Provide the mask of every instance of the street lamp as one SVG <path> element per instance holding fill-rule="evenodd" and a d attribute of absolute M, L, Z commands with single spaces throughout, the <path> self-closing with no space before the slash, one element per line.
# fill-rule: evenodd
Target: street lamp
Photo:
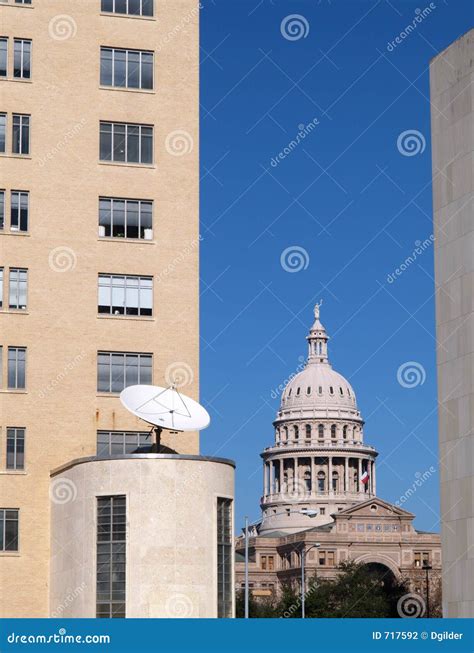
<path fill-rule="evenodd" d="M 256 520 L 250 524 L 246 515 L 245 520 L 245 574 L 244 607 L 244 617 L 249 619 L 249 526 L 264 522 L 265 518 L 264 516 L 261 520 Z M 283 512 L 275 513 L 271 516 L 273 517 L 282 515 L 286 515 L 294 513 L 301 514 L 311 518 L 318 516 L 318 510 L 304 509 L 300 510 L 292 510 Z"/>
<path fill-rule="evenodd" d="M 433 570 L 432 569 L 432 566 L 428 563 L 424 563 L 422 568 L 425 570 L 426 574 L 426 617 L 430 619 L 430 612 L 429 583 L 429 571 Z"/>
<path fill-rule="evenodd" d="M 303 542 L 301 553 L 301 616 L 303 620 L 305 617 L 305 561 L 306 555 L 311 549 L 318 548 L 321 546 L 319 542 L 312 545 L 306 549 L 306 548 Z"/>

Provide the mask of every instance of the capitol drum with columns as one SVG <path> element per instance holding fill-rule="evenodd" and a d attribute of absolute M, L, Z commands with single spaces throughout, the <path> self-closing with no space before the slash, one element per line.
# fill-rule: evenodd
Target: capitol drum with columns
<path fill-rule="evenodd" d="M 261 503 L 263 520 L 260 532 L 275 530 L 291 533 L 308 527 L 307 518 L 293 510 L 305 508 L 319 511 L 313 525 L 321 525 L 332 521 L 331 515 L 359 501 L 363 501 L 376 494 L 375 471 L 376 450 L 363 442 L 363 420 L 357 406 L 355 392 L 347 380 L 333 369 L 329 362 L 327 349 L 328 335 L 319 318 L 320 308 L 318 304 L 315 309 L 315 321 L 307 337 L 309 353 L 306 367 L 291 379 L 283 393 L 280 407 L 275 422 L 275 443 L 261 454 L 264 461 L 264 492 Z"/>

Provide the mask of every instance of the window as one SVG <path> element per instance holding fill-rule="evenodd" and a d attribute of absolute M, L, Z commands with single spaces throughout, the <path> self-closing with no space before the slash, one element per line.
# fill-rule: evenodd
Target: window
<path fill-rule="evenodd" d="M 325 473 L 321 471 L 319 471 L 317 476 L 318 488 L 318 492 L 323 493 L 325 492 Z"/>
<path fill-rule="evenodd" d="M 0 511 L 0 551 L 6 552 L 7 551 L 18 551 L 19 547 L 18 545 L 19 535 L 19 509 L 8 509 L 2 508 Z"/>
<path fill-rule="evenodd" d="M 110 456 L 121 455 L 144 452 L 150 452 L 152 443 L 150 432 L 132 432 L 110 431 L 97 431 L 97 456 Z"/>
<path fill-rule="evenodd" d="M 97 562 L 96 585 L 96 618 L 126 618 L 126 542 L 127 530 L 126 497 L 121 495 L 97 497 Z"/>
<path fill-rule="evenodd" d="M 346 424 L 343 428 L 343 439 L 347 439 L 347 434 L 348 428 Z"/>
<path fill-rule="evenodd" d="M 218 592 L 218 618 L 232 618 L 232 517 L 231 519 L 232 501 L 229 499 L 217 497 L 217 570 Z"/>
<path fill-rule="evenodd" d="M 318 389 L 318 394 L 321 395 L 323 394 L 322 387 L 323 386 L 319 386 Z"/>
<path fill-rule="evenodd" d="M 326 509 L 325 507 L 321 507 L 319 510 L 320 515 L 325 515 L 326 513 Z"/>
<path fill-rule="evenodd" d="M 153 235 L 152 229 L 153 211 L 153 202 L 142 200 L 132 200 L 126 199 L 101 197 L 99 200 L 99 237 L 141 239 L 151 240 Z"/>
<path fill-rule="evenodd" d="M 429 566 L 430 562 L 430 556 L 429 552 L 414 552 L 414 566 L 420 568 L 427 566 Z"/>
<path fill-rule="evenodd" d="M 295 439 L 299 439 L 299 429 L 297 425 L 294 425 L 294 437 Z"/>
<path fill-rule="evenodd" d="M 15 3 L 18 4 L 24 4 L 28 5 L 32 4 L 32 0 L 15 0 Z"/>
<path fill-rule="evenodd" d="M 135 353 L 98 352 L 98 392 L 119 393 L 126 387 L 138 384 L 152 384 L 152 354 Z"/>
<path fill-rule="evenodd" d="M 24 389 L 26 386 L 26 348 L 20 347 L 8 347 L 8 389 Z"/>
<path fill-rule="evenodd" d="M 0 113 L 0 151 L 1 153 L 5 153 L 6 149 L 6 114 L 4 113 Z"/>
<path fill-rule="evenodd" d="M 4 190 L 0 190 L 0 230 L 4 230 L 5 216 L 5 192 Z"/>
<path fill-rule="evenodd" d="M 25 428 L 18 428 L 8 427 L 7 430 L 6 470 L 24 470 L 25 437 Z"/>
<path fill-rule="evenodd" d="M 28 155 L 30 151 L 30 116 L 22 114 L 13 114 L 13 131 L 12 150 L 14 154 Z"/>
<path fill-rule="evenodd" d="M 101 0 L 101 12 L 144 16 L 153 16 L 153 0 Z"/>
<path fill-rule="evenodd" d="M 331 438 L 334 439 L 336 438 L 336 425 L 334 424 L 332 425 L 331 426 Z"/>
<path fill-rule="evenodd" d="M 324 426 L 323 424 L 319 424 L 318 427 L 318 438 L 320 439 L 324 439 Z"/>
<path fill-rule="evenodd" d="M 29 203 L 29 193 L 26 191 L 11 191 L 11 220 L 10 227 L 11 231 L 28 232 Z"/>
<path fill-rule="evenodd" d="M 154 57 L 153 52 L 137 50 L 121 49 L 101 47 L 101 66 L 100 81 L 101 85 L 122 88 L 153 89 L 153 65 Z"/>
<path fill-rule="evenodd" d="M 335 564 L 335 552 L 333 551 L 329 551 L 319 550 L 318 557 L 318 561 L 320 566 L 334 566 Z"/>
<path fill-rule="evenodd" d="M 27 284 L 28 272 L 26 269 L 10 268 L 9 289 L 9 309 L 26 310 L 27 306 Z"/>
<path fill-rule="evenodd" d="M 0 37 L 0 77 L 6 77 L 7 75 L 8 48 L 8 38 L 4 37 Z"/>
<path fill-rule="evenodd" d="M 338 491 L 339 480 L 339 476 L 338 472 L 333 472 L 332 477 L 332 488 L 334 493 L 337 493 Z"/>
<path fill-rule="evenodd" d="M 263 555 L 260 557 L 261 561 L 261 569 L 264 570 L 273 571 L 274 569 L 274 556 L 270 555 Z"/>
<path fill-rule="evenodd" d="M 311 438 L 311 426 L 310 424 L 306 424 L 305 429 L 306 438 L 309 439 Z"/>
<path fill-rule="evenodd" d="M 21 39 L 14 39 L 14 73 L 13 71 L 14 78 L 26 79 L 30 79 L 31 75 L 31 48 L 32 44 L 31 40 Z"/>
<path fill-rule="evenodd" d="M 332 386 L 330 386 L 329 391 L 330 389 L 330 394 L 332 395 L 334 394 L 334 390 Z"/>
<path fill-rule="evenodd" d="M 123 123 L 100 122 L 100 161 L 108 161 L 134 163 L 149 164 L 153 163 L 153 127 L 144 125 Z"/>
<path fill-rule="evenodd" d="M 308 386 L 307 389 L 307 394 L 310 395 L 311 393 L 311 386 Z"/>
<path fill-rule="evenodd" d="M 98 310 L 99 314 L 106 314 L 118 316 L 123 315 L 148 316 L 152 316 L 153 294 L 153 281 L 151 277 L 128 276 L 122 275 L 112 275 L 100 274 L 98 281 Z"/>

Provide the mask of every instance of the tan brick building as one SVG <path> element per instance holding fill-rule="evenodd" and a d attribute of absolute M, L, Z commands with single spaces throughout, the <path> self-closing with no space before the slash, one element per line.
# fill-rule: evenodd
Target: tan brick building
<path fill-rule="evenodd" d="M 198 269 L 199 243 L 198 217 L 199 161 L 198 103 L 199 11 L 195 0 L 4 0 L 0 1 L 0 123 L 1 211 L 0 252 L 2 303 L 0 310 L 2 356 L 0 402 L 0 617 L 95 616 L 178 616 L 185 601 L 184 616 L 217 616 L 216 505 L 219 496 L 232 502 L 233 467 L 228 463 L 199 458 L 198 433 L 163 436 L 163 443 L 181 459 L 149 453 L 148 426 L 124 410 L 117 395 L 125 386 L 138 383 L 165 385 L 174 382 L 195 399 L 199 391 Z M 118 572 L 98 577 L 102 552 L 95 544 L 101 509 L 110 532 L 125 521 L 127 542 L 117 555 Z M 130 479 L 151 475 L 161 479 L 142 500 L 168 503 L 161 530 L 147 530 L 150 520 L 138 510 L 131 512 L 135 499 Z M 162 578 L 152 578 L 140 604 L 136 599 L 138 576 L 131 567 L 141 544 L 141 555 L 155 561 Z M 202 518 L 207 525 L 185 579 L 172 571 L 193 543 L 187 529 Z M 195 480 L 202 502 L 187 516 L 188 494 L 195 491 L 192 483 L 177 484 L 182 469 Z M 179 542 L 171 543 L 165 531 L 173 528 L 178 510 L 190 523 L 177 529 Z M 229 599 L 220 612 L 233 610 Z"/>

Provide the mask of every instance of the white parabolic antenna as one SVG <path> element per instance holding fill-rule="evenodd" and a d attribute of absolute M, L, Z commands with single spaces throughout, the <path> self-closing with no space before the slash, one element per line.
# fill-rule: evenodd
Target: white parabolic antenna
<path fill-rule="evenodd" d="M 119 396 L 122 403 L 131 413 L 158 428 L 173 431 L 198 431 L 206 428 L 210 423 L 210 417 L 206 409 L 197 402 L 181 393 L 173 385 L 167 388 L 148 385 L 135 385 L 125 388 Z"/>

